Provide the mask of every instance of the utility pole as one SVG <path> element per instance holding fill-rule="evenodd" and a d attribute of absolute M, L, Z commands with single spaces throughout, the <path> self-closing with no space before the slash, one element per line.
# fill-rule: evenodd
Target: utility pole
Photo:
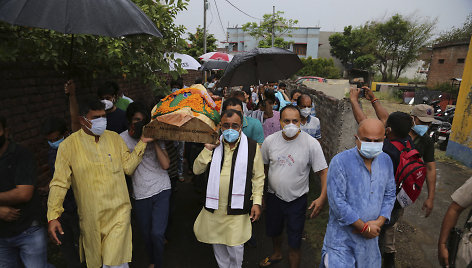
<path fill-rule="evenodd" d="M 207 0 L 204 0 L 204 12 L 203 33 L 203 52 L 204 54 L 207 53 L 207 41 L 206 24 L 206 16 L 207 4 Z"/>
<path fill-rule="evenodd" d="M 271 46 L 274 47 L 274 43 L 275 27 L 275 6 L 273 6 L 273 10 L 272 25 L 272 31 Z"/>

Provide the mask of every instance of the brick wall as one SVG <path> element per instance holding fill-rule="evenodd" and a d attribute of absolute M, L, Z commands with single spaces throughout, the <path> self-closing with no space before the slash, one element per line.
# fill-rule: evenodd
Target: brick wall
<path fill-rule="evenodd" d="M 320 120 L 322 137 L 320 141 L 322 147 L 327 161 L 329 162 L 334 155 L 347 149 L 354 147 L 355 143 L 355 136 L 358 125 L 354 118 L 349 100 L 345 98 L 339 99 L 324 94 L 323 92 L 312 89 L 303 84 L 299 85 L 296 84 L 291 81 L 285 81 L 288 89 L 290 91 L 297 88 L 311 95 L 315 105 L 316 115 Z"/>
<path fill-rule="evenodd" d="M 53 116 L 64 117 L 69 124 L 70 120 L 68 100 L 64 93 L 64 84 L 67 80 L 65 75 L 52 69 L 28 64 L 10 65 L 0 65 L 0 114 L 6 117 L 10 130 L 11 137 L 16 141 L 28 147 L 35 155 L 38 168 L 38 187 L 46 190 L 50 176 L 47 164 L 47 153 L 48 145 L 45 139 L 41 134 L 41 124 L 46 117 Z M 154 104 L 154 97 L 150 89 L 137 81 L 118 79 L 118 83 L 127 96 L 135 100 L 139 100 L 148 105 Z M 95 97 L 97 89 L 103 82 L 111 79 L 92 79 L 85 77 L 75 77 L 77 88 L 77 94 L 79 101 L 86 97 Z"/>
<path fill-rule="evenodd" d="M 450 79 L 453 78 L 462 78 L 462 76 L 465 64 L 463 63 L 458 63 L 457 59 L 465 59 L 467 55 L 469 43 L 459 43 L 445 46 L 441 46 L 433 47 L 431 62 L 430 68 L 428 73 L 427 84 L 428 87 L 432 87 L 438 84 L 446 82 L 451 82 Z M 440 59 L 445 61 L 443 63 L 439 63 Z"/>

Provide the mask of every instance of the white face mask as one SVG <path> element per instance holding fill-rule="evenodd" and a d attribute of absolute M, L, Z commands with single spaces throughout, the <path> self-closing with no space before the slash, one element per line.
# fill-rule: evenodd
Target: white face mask
<path fill-rule="evenodd" d="M 109 109 L 113 108 L 113 102 L 105 99 L 101 100 L 101 101 L 104 105 L 105 103 L 105 110 L 109 110 Z"/>
<path fill-rule="evenodd" d="M 289 124 L 284 126 L 283 130 L 282 130 L 285 135 L 290 138 L 294 137 L 300 130 L 298 126 L 292 123 Z"/>
<path fill-rule="evenodd" d="M 300 109 L 301 115 L 302 117 L 307 118 L 311 113 L 311 107 L 307 107 L 307 108 Z"/>
<path fill-rule="evenodd" d="M 91 128 L 88 128 L 86 125 L 85 127 L 91 131 L 94 135 L 99 136 L 103 134 L 106 129 L 107 123 L 107 119 L 104 117 L 93 119 L 89 121 L 87 118 L 83 117 L 85 120 L 91 123 Z"/>

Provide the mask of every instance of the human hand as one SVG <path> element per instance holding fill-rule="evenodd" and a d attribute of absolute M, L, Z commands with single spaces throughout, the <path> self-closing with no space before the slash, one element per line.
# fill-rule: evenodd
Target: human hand
<path fill-rule="evenodd" d="M 441 266 L 444 267 L 449 267 L 449 253 L 446 244 L 439 244 L 438 247 L 438 260 Z"/>
<path fill-rule="evenodd" d="M 250 217 L 251 221 L 251 222 L 255 222 L 255 221 L 259 220 L 261 213 L 261 206 L 256 204 L 252 206 L 251 211 Z"/>
<path fill-rule="evenodd" d="M 312 202 L 308 209 L 310 210 L 313 209 L 312 213 L 310 214 L 310 218 L 316 217 L 321 211 L 323 207 L 325 202 L 324 198 L 320 197 L 318 198 Z"/>
<path fill-rule="evenodd" d="M 375 95 L 373 93 L 371 89 L 366 86 L 362 87 L 362 88 L 364 91 L 365 98 L 370 101 L 374 100 L 375 99 Z"/>
<path fill-rule="evenodd" d="M 61 245 L 62 244 L 60 240 L 57 236 L 57 233 L 55 232 L 59 232 L 62 236 L 64 233 L 62 227 L 60 223 L 57 219 L 53 219 L 55 220 L 51 220 L 48 224 L 48 232 L 52 241 L 57 245 Z"/>
<path fill-rule="evenodd" d="M 219 143 L 219 142 L 218 140 L 217 144 L 205 144 L 204 147 L 209 150 L 212 151 L 217 147 L 218 147 Z"/>
<path fill-rule="evenodd" d="M 76 88 L 75 83 L 73 80 L 69 80 L 65 83 L 64 88 L 64 90 L 66 95 L 70 95 L 74 96 L 76 92 Z"/>
<path fill-rule="evenodd" d="M 350 98 L 351 102 L 357 101 L 355 102 L 357 102 L 359 98 L 360 90 L 359 88 L 352 86 L 351 85 L 350 92 Z"/>
<path fill-rule="evenodd" d="M 434 200 L 431 198 L 429 198 L 425 200 L 422 207 L 422 210 L 425 211 L 425 217 L 428 217 L 432 211 L 434 204 Z"/>
<path fill-rule="evenodd" d="M 378 222 L 379 221 L 369 221 L 365 223 L 369 225 L 368 229 L 363 233 L 362 234 L 363 236 L 369 239 L 374 238 L 380 235 L 381 228 Z"/>
<path fill-rule="evenodd" d="M 154 138 L 150 138 L 146 137 L 143 135 L 141 137 L 141 141 L 145 143 L 149 143 L 154 141 Z"/>
<path fill-rule="evenodd" d="M 16 220 L 20 217 L 21 213 L 20 214 L 20 209 L 16 209 L 11 207 L 5 206 L 0 206 L 0 219 L 5 220 L 3 221 L 11 222 Z"/>

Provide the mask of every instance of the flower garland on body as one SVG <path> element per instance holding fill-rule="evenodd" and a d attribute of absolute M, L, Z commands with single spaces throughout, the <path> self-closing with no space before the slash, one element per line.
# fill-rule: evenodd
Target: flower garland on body
<path fill-rule="evenodd" d="M 217 104 L 212 100 L 208 93 L 196 88 L 185 88 L 177 91 L 169 95 L 161 100 L 156 106 L 153 112 L 152 117 L 153 121 L 158 116 L 174 112 L 188 106 L 194 113 L 194 116 L 198 116 L 198 114 L 202 114 L 208 117 L 216 123 L 214 124 L 218 124 L 220 120 L 220 116 L 217 109 Z"/>

